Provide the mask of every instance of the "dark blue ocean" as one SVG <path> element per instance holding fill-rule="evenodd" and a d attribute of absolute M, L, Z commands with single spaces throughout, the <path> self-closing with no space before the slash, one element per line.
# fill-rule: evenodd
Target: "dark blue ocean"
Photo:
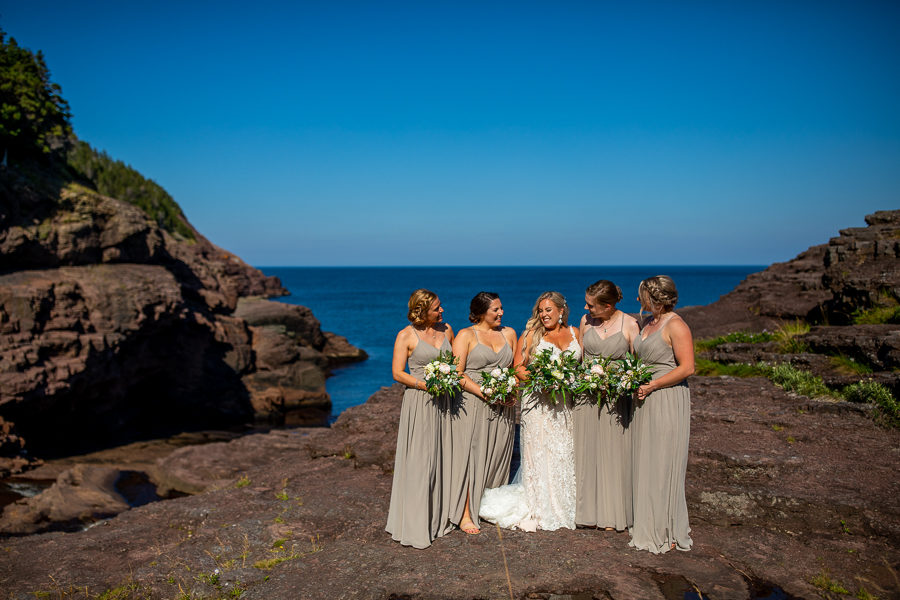
<path fill-rule="evenodd" d="M 407 301 L 413 290 L 423 286 L 438 294 L 444 308 L 444 318 L 456 331 L 468 325 L 468 306 L 472 297 L 481 290 L 499 293 L 504 307 L 503 323 L 521 333 L 536 298 L 544 291 L 557 290 L 566 297 L 570 306 L 570 323 L 577 325 L 584 311 L 584 289 L 597 279 L 610 279 L 622 288 L 624 297 L 618 307 L 627 312 L 638 312 L 637 285 L 646 277 L 665 273 L 675 280 L 679 293 L 679 306 L 709 304 L 730 291 L 749 274 L 762 270 L 764 266 L 640 266 L 614 267 L 551 267 L 259 267 L 265 274 L 278 276 L 291 294 L 280 301 L 308 306 L 321 322 L 323 329 L 345 336 L 352 344 L 365 350 L 371 356 L 367 361 L 336 370 L 326 383 L 333 403 L 332 420 L 348 407 L 360 404 L 381 387 L 392 384 L 390 364 L 394 339 L 398 331 L 406 326 Z"/>

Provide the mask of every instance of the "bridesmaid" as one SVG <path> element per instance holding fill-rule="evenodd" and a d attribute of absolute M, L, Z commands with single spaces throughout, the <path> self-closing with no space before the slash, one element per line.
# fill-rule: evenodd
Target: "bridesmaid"
<path fill-rule="evenodd" d="M 639 286 L 640 308 L 651 312 L 634 344 L 636 354 L 651 367 L 653 379 L 639 388 L 636 395 L 637 403 L 632 423 L 634 516 L 630 546 L 655 553 L 663 553 L 673 549 L 689 551 L 692 547 L 685 494 L 685 480 L 688 452 L 690 421 L 690 393 L 686 379 L 695 371 L 692 336 L 689 327 L 673 310 L 678 298 L 676 287 L 671 278 L 662 275 L 645 279 Z"/>
<path fill-rule="evenodd" d="M 631 416 L 631 399 L 626 396 L 611 399 L 599 406 L 584 400 L 578 403 L 573 411 L 576 476 L 576 524 L 620 531 L 632 526 L 632 473 L 630 420 Z M 616 308 L 616 303 L 622 299 L 621 289 L 609 280 L 600 280 L 589 286 L 585 294 L 585 308 L 589 313 L 582 318 L 580 329 L 582 336 L 585 362 L 597 357 L 620 359 L 633 350 L 633 343 L 639 332 L 637 321 Z"/>
<path fill-rule="evenodd" d="M 425 390 L 424 366 L 438 357 L 439 353 L 450 351 L 454 335 L 451 327 L 442 321 L 443 310 L 439 298 L 430 290 L 418 289 L 412 293 L 408 303 L 408 318 L 411 323 L 397 334 L 393 352 L 392 369 L 394 380 L 406 386 L 401 408 L 391 496 L 386 529 L 395 541 L 417 548 L 426 548 L 437 538 L 450 531 L 449 508 L 442 482 L 447 477 L 442 471 L 442 423 L 448 399 L 431 397 Z M 409 374 L 404 370 L 408 364 Z"/>
<path fill-rule="evenodd" d="M 503 309 L 499 296 L 491 292 L 480 292 L 471 300 L 469 319 L 473 325 L 460 331 L 453 344 L 453 352 L 459 359 L 458 369 L 463 374 L 461 402 L 457 413 L 452 416 L 450 429 L 452 453 L 450 483 L 452 492 L 451 505 L 451 521 L 456 524 L 467 534 L 479 534 L 478 513 L 484 489 L 498 487 L 508 483 L 515 431 L 515 412 L 513 406 L 495 406 L 487 404 L 480 389 L 481 372 L 512 366 L 516 334 L 512 328 L 502 326 Z"/>

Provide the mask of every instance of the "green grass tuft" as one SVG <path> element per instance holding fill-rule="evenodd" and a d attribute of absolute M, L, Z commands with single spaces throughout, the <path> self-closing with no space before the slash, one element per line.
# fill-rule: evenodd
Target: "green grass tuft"
<path fill-rule="evenodd" d="M 842 391 L 843 397 L 849 402 L 872 404 L 876 410 L 876 420 L 890 427 L 900 427 L 900 404 L 887 387 L 870 379 L 867 379 L 845 387 Z"/>
<path fill-rule="evenodd" d="M 704 340 L 699 340 L 695 341 L 695 351 L 700 352 L 710 350 L 725 343 L 762 343 L 770 341 L 774 338 L 773 334 L 766 332 L 755 332 L 739 331 L 730 333 L 726 335 Z"/>
<path fill-rule="evenodd" d="M 696 359 L 695 364 L 695 374 L 702 376 L 721 376 L 744 377 L 764 376 L 768 373 L 766 368 L 762 368 L 757 365 L 751 365 L 743 363 L 724 363 L 703 359 Z"/>
<path fill-rule="evenodd" d="M 822 379 L 806 371 L 798 369 L 787 363 L 781 363 L 771 367 L 768 376 L 773 382 L 787 391 L 791 391 L 810 398 L 825 397 L 835 397 L 836 394 L 825 385 Z"/>
<path fill-rule="evenodd" d="M 846 375 L 863 375 L 872 373 L 873 369 L 869 365 L 842 354 L 830 356 L 829 361 L 832 367 L 839 373 Z"/>
<path fill-rule="evenodd" d="M 816 587 L 824 591 L 834 593 L 848 595 L 850 594 L 849 590 L 843 587 L 838 581 L 832 580 L 827 571 L 822 570 L 819 574 L 811 579 L 810 583 Z"/>
<path fill-rule="evenodd" d="M 810 328 L 809 324 L 798 319 L 793 322 L 785 322 L 774 332 L 773 339 L 777 342 L 779 352 L 786 353 L 802 353 L 808 351 L 808 345 L 804 342 L 796 338 L 809 332 Z"/>

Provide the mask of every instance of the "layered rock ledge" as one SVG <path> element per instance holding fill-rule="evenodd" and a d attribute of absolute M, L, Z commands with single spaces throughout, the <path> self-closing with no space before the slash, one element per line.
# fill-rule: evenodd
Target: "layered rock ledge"
<path fill-rule="evenodd" d="M 49 178 L 37 186 L 7 169 L 0 173 L 0 356 L 0 477 L 36 466 L 40 457 L 63 456 L 184 431 L 237 426 L 261 421 L 280 423 L 290 411 L 304 411 L 306 422 L 325 423 L 331 406 L 323 383 L 331 365 L 366 358 L 342 338 L 322 332 L 318 321 L 308 309 L 258 298 L 252 311 L 243 310 L 245 298 L 287 294 L 276 277 L 268 277 L 205 239 L 185 221 L 194 239 L 171 234 L 134 205 L 104 196 L 75 183 L 59 183 Z M 250 321 L 263 310 L 292 317 L 278 327 Z"/>

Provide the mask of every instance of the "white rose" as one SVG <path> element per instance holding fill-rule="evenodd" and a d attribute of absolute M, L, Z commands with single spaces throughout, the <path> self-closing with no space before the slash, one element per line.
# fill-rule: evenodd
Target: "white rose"
<path fill-rule="evenodd" d="M 558 370 L 555 369 L 551 371 L 551 374 L 554 378 L 562 380 L 564 376 L 562 372 Z"/>
<path fill-rule="evenodd" d="M 596 364 L 591 367 L 590 372 L 599 375 L 603 375 L 605 371 L 604 370 L 602 366 L 598 364 Z"/>
<path fill-rule="evenodd" d="M 444 363 L 440 364 L 439 369 L 441 373 L 446 374 L 450 373 L 451 369 L 450 365 L 446 364 L 447 363 Z"/>
<path fill-rule="evenodd" d="M 507 381 L 507 384 L 511 387 L 515 386 L 516 384 L 516 379 L 514 376 L 510 376 Z"/>
<path fill-rule="evenodd" d="M 552 356 L 551 357 L 551 362 L 556 363 L 554 364 L 559 364 L 561 363 L 561 359 L 560 355 L 554 355 Z"/>
<path fill-rule="evenodd" d="M 503 372 L 498 368 L 494 368 L 490 373 L 491 377 L 496 378 L 494 379 L 500 378 L 503 374 Z"/>
<path fill-rule="evenodd" d="M 489 387 L 482 389 L 483 394 L 487 396 L 491 396 L 492 395 L 494 391 L 493 388 Z"/>
<path fill-rule="evenodd" d="M 591 383 L 590 385 L 590 389 L 594 390 L 597 389 L 597 384 L 595 383 Z"/>

